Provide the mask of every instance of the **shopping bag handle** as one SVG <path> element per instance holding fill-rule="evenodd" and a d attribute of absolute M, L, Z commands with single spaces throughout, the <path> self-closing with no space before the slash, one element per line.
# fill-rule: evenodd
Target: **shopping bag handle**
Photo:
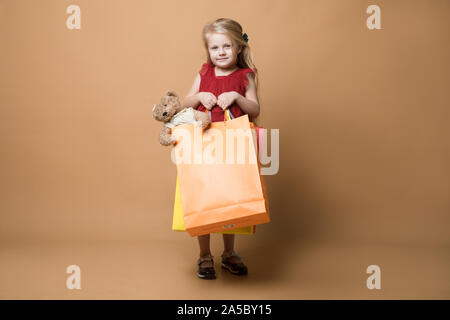
<path fill-rule="evenodd" d="M 234 117 L 230 111 L 228 107 L 224 112 L 224 123 L 225 121 L 234 119 Z M 212 121 L 211 110 L 208 111 L 208 112 L 210 119 L 211 123 Z M 229 116 L 228 117 L 228 119 L 227 118 L 225 115 Z"/>

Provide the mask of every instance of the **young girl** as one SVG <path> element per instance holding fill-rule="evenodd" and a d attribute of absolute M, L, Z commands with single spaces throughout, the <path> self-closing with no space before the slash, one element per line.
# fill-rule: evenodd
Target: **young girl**
<path fill-rule="evenodd" d="M 210 112 L 212 122 L 224 121 L 224 112 L 228 107 L 233 118 L 248 114 L 250 121 L 258 116 L 260 109 L 257 94 L 257 71 L 252 61 L 247 34 L 243 33 L 241 25 L 235 21 L 228 19 L 219 19 L 203 27 L 203 39 L 207 54 L 207 63 L 204 63 L 195 79 L 191 89 L 183 101 L 183 107 L 192 107 L 205 112 Z M 237 275 L 246 275 L 248 271 L 240 256 L 234 251 L 234 234 L 223 234 L 224 248 L 222 256 L 222 267 Z M 200 249 L 200 257 L 197 262 L 198 266 L 197 276 L 204 279 L 215 279 L 214 263 L 210 251 L 210 234 L 198 237 Z"/>

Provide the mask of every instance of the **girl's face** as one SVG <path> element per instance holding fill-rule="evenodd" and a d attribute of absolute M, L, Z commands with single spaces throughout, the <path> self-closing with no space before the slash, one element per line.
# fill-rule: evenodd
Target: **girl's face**
<path fill-rule="evenodd" d="M 234 68 L 236 66 L 237 56 L 240 51 L 233 50 L 232 46 L 233 46 L 232 42 L 226 35 L 217 33 L 210 33 L 207 39 L 208 45 L 208 49 L 211 61 L 214 65 L 222 69 Z"/>

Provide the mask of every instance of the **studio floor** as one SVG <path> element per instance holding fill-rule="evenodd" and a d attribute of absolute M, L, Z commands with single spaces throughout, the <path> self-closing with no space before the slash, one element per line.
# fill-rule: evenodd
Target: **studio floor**
<path fill-rule="evenodd" d="M 197 241 L 183 233 L 176 233 L 172 241 L 154 239 L 138 241 L 57 241 L 53 240 L 25 241 L 13 241 L 3 240 L 0 245 L 0 299 L 226 299 L 424 299 L 450 299 L 450 251 L 448 247 L 417 247 L 393 245 L 357 245 L 346 243 L 304 243 L 295 249 L 284 250 L 280 247 L 276 250 L 253 246 L 252 242 L 247 242 L 240 246 L 240 251 L 249 269 L 249 275 L 245 277 L 236 277 L 221 269 L 219 259 L 222 248 L 221 236 L 212 235 L 212 253 L 215 257 L 217 280 L 200 280 L 196 276 Z M 66 268 L 70 265 L 79 265 L 81 272 L 81 289 L 69 290 L 66 286 Z M 365 283 L 369 276 L 366 272 L 368 265 L 379 265 L 381 272 L 381 289 L 369 290 Z"/>

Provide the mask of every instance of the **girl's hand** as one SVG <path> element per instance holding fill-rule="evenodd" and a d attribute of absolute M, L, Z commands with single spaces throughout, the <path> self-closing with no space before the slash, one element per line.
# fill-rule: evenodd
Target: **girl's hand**
<path fill-rule="evenodd" d="M 217 101 L 215 95 L 209 92 L 200 92 L 198 93 L 197 94 L 199 99 L 201 103 L 205 108 L 209 110 L 214 106 L 216 105 Z"/>
<path fill-rule="evenodd" d="M 240 94 L 234 91 L 230 91 L 232 92 L 227 92 L 223 93 L 218 97 L 217 104 L 218 105 L 224 110 L 235 102 L 239 95 Z"/>

